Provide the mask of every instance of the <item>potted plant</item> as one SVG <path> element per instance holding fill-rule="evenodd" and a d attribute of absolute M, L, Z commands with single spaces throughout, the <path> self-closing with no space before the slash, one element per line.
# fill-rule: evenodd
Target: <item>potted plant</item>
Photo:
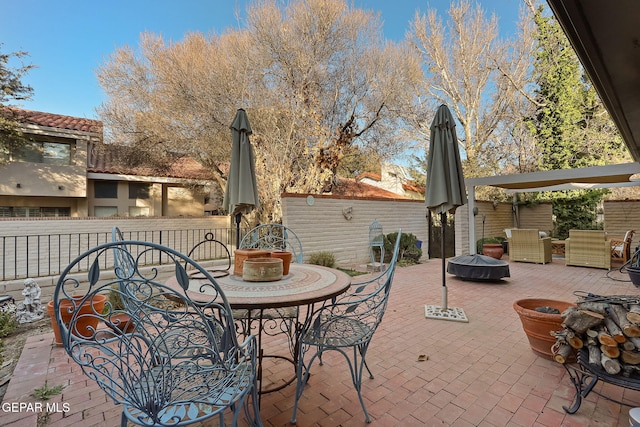
<path fill-rule="evenodd" d="M 113 284 L 108 294 L 106 302 L 103 309 L 104 323 L 110 328 L 116 332 L 121 333 L 128 333 L 132 332 L 134 328 L 134 324 L 131 320 L 130 314 L 126 312 L 126 308 L 122 300 L 122 296 L 118 284 Z"/>
<path fill-rule="evenodd" d="M 288 275 L 290 266 L 292 259 L 293 253 L 289 251 L 279 250 L 273 250 L 268 254 L 273 258 L 279 258 L 283 260 L 283 275 Z"/>
<path fill-rule="evenodd" d="M 556 339 L 550 333 L 564 329 L 561 325 L 563 320 L 561 315 L 569 306 L 575 306 L 575 304 L 567 302 L 548 299 L 537 299 L 531 298 L 516 301 L 513 305 L 514 309 L 519 316 L 525 333 L 528 339 L 532 350 L 539 355 L 548 359 L 553 359 L 553 354 L 550 348 L 556 343 Z"/>
<path fill-rule="evenodd" d="M 98 295 L 91 295 L 85 302 L 81 301 L 86 297 L 83 295 L 75 295 L 68 299 L 61 299 L 59 307 L 62 320 L 65 325 L 69 325 L 74 311 L 78 314 L 72 334 L 82 336 L 86 338 L 91 338 L 96 331 L 99 320 L 99 315 L 102 313 L 104 305 L 107 299 L 105 295 L 96 294 Z M 54 301 L 50 301 L 47 305 L 47 310 L 51 320 L 55 338 L 56 345 L 62 345 L 61 333 L 57 323 L 54 308 Z M 79 309 L 73 310 L 72 307 L 82 302 L 82 304 Z"/>
<path fill-rule="evenodd" d="M 499 238 L 495 237 L 491 237 L 489 238 L 483 238 L 478 241 L 478 252 L 480 252 L 484 255 L 489 256 L 496 259 L 501 259 L 504 253 L 502 242 Z"/>

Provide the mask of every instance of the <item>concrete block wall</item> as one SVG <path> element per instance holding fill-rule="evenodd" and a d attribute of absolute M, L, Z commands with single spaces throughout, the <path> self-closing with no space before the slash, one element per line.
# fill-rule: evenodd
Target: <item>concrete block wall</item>
<path fill-rule="evenodd" d="M 520 224 L 519 228 L 528 229 L 537 229 L 545 232 L 550 236 L 554 229 L 553 218 L 553 207 L 551 203 L 541 203 L 530 206 L 519 206 L 518 208 Z"/>
<path fill-rule="evenodd" d="M 512 205 L 508 203 L 496 203 L 485 201 L 477 201 L 478 213 L 474 218 L 476 237 L 476 241 L 483 237 L 483 215 L 484 217 L 484 238 L 497 237 L 506 237 L 503 229 L 513 228 L 513 220 Z"/>
<path fill-rule="evenodd" d="M 71 217 L 59 218 L 0 218 L 0 236 L 52 234 L 79 233 L 100 233 L 104 232 L 111 233 L 113 226 L 118 226 L 123 232 L 143 230 L 153 231 L 158 230 L 170 230 L 187 228 L 185 224 L 189 224 L 189 228 L 230 228 L 230 216 L 211 216 L 209 217 L 198 217 L 188 218 L 184 217 L 140 218 L 75 218 Z"/>
<path fill-rule="evenodd" d="M 427 258 L 427 211 L 424 201 L 400 199 L 394 200 L 370 198 L 342 198 L 333 196 L 317 195 L 295 194 L 283 194 L 282 199 L 283 224 L 293 229 L 301 240 L 305 261 L 312 252 L 328 251 L 332 252 L 340 266 L 350 266 L 370 262 L 368 233 L 370 224 L 377 219 L 381 224 L 386 235 L 402 228 L 403 233 L 412 233 L 422 242 L 423 258 Z"/>
<path fill-rule="evenodd" d="M 640 242 L 640 200 L 624 200 L 622 201 L 604 201 L 604 218 L 605 230 L 609 236 L 618 237 L 623 238 L 626 230 L 636 230 L 632 242 L 631 252 L 633 252 Z"/>
<path fill-rule="evenodd" d="M 496 203 L 489 201 L 481 201 L 475 200 L 475 206 L 479 209 L 474 218 L 475 228 L 475 243 L 483 237 L 483 215 L 484 217 L 484 237 L 506 237 L 504 229 L 516 227 L 512 203 Z M 549 202 L 532 206 L 519 206 L 520 223 L 519 228 L 532 228 L 549 233 L 553 230 L 552 206 Z M 468 204 L 456 209 L 455 222 L 456 237 L 455 235 L 456 255 L 464 255 L 470 253 L 469 243 Z"/>

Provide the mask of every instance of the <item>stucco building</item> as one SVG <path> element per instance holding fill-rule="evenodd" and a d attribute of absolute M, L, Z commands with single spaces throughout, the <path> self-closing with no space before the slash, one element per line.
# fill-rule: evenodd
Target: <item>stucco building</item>
<path fill-rule="evenodd" d="M 205 214 L 205 206 L 211 199 L 211 174 L 199 164 L 190 158 L 182 158 L 165 171 L 159 173 L 143 168 L 129 168 L 119 163 L 112 147 L 103 144 L 103 127 L 100 121 L 48 113 L 23 110 L 15 110 L 21 131 L 30 140 L 25 143 L 15 144 L 3 153 L 5 161 L 0 166 L 0 217 L 94 217 L 117 216 L 201 216 Z M 209 211 L 215 210 L 208 204 Z"/>

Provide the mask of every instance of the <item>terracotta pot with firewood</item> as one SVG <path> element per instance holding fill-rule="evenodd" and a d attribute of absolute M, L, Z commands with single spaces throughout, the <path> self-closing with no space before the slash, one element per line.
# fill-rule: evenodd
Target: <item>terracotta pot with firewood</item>
<path fill-rule="evenodd" d="M 548 299 L 522 299 L 517 301 L 513 305 L 514 309 L 518 314 L 524 330 L 532 350 L 537 354 L 548 359 L 553 359 L 552 345 L 556 344 L 556 339 L 552 334 L 552 332 L 563 330 L 561 313 L 571 306 L 576 306 L 573 303 Z"/>

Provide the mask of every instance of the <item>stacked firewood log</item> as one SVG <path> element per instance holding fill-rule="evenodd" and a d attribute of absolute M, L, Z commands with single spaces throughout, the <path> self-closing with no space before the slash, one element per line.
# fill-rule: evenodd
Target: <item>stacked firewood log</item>
<path fill-rule="evenodd" d="M 588 364 L 600 364 L 607 374 L 629 376 L 640 372 L 640 297 L 634 296 L 601 296 L 590 294 L 581 295 L 576 307 L 570 307 L 561 314 L 563 321 L 562 325 L 564 329 L 552 333 L 556 338 L 556 342 L 552 349 L 554 360 L 560 363 L 566 363 L 574 357 L 576 351 L 584 347 L 588 350 Z"/>

